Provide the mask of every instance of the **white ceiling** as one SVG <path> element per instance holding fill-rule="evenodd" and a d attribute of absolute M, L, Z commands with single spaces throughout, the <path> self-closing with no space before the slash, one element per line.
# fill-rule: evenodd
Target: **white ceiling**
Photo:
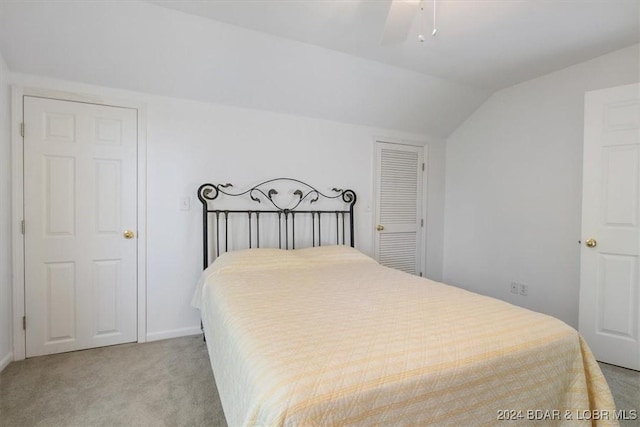
<path fill-rule="evenodd" d="M 438 37 L 419 44 L 416 40 L 420 20 L 415 20 L 410 39 L 399 45 L 383 46 L 379 44 L 390 0 L 243 0 L 227 1 L 49 0 L 0 0 L 0 52 L 12 72 L 167 96 L 310 117 L 439 137 L 446 137 L 497 89 L 639 42 L 640 0 L 552 0 L 548 1 L 438 0 Z"/>
<path fill-rule="evenodd" d="M 509 86 L 601 55 L 640 42 L 640 0 L 436 0 L 438 37 L 430 37 L 433 15 L 433 0 L 424 0 L 422 13 L 418 8 L 408 39 L 402 44 L 382 46 L 380 41 L 391 0 L 237 0 L 233 1 L 155 0 L 155 4 L 165 7 L 282 37 L 327 48 L 457 82 L 465 85 L 493 90 Z M 417 40 L 421 25 L 427 36 L 423 44 Z"/>

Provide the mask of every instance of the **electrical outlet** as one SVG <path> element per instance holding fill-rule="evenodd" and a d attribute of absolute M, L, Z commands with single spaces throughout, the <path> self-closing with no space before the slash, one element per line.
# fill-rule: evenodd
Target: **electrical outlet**
<path fill-rule="evenodd" d="M 528 285 L 521 283 L 519 285 L 519 294 L 523 296 L 527 296 L 528 294 Z"/>
<path fill-rule="evenodd" d="M 518 294 L 519 292 L 519 284 L 516 282 L 511 282 L 510 287 L 510 292 L 514 294 Z"/>

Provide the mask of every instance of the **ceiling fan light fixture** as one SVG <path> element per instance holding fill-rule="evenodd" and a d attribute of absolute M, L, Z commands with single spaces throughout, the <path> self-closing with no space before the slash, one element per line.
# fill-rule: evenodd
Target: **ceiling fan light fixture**
<path fill-rule="evenodd" d="M 419 16 L 420 22 L 420 33 L 418 36 L 418 41 L 422 43 L 425 41 L 424 17 L 424 0 L 420 0 L 419 6 L 420 6 Z M 433 29 L 431 34 L 433 38 L 437 36 L 436 19 L 436 0 L 433 0 Z"/>
<path fill-rule="evenodd" d="M 432 37 L 436 37 L 437 36 L 436 19 L 436 0 L 433 0 L 433 26 Z"/>
<path fill-rule="evenodd" d="M 417 13 L 419 21 L 419 33 L 417 36 L 418 42 L 423 43 L 428 39 L 429 30 L 424 22 L 428 19 L 425 15 L 425 3 L 429 0 L 391 0 L 390 6 L 383 31 L 381 42 L 382 45 L 388 45 L 402 43 L 407 40 L 413 27 L 413 23 Z M 437 32 L 436 27 L 436 0 L 433 0 L 433 28 L 431 32 L 432 37 L 436 37 Z M 414 40 L 412 34 L 411 38 Z"/>
<path fill-rule="evenodd" d="M 425 41 L 424 32 L 424 0 L 420 0 L 419 5 L 419 14 L 420 14 L 419 18 L 420 22 L 420 34 L 418 35 L 418 39 L 421 43 Z"/>

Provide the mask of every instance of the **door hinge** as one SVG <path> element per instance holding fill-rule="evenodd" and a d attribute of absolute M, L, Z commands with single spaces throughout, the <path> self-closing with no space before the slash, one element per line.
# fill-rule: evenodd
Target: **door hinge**
<path fill-rule="evenodd" d="M 425 171 L 425 163 L 422 163 L 422 171 Z"/>
<path fill-rule="evenodd" d="M 424 227 L 424 219 L 421 219 L 421 227 Z"/>
<path fill-rule="evenodd" d="M 25 233 L 25 231 L 26 225 L 25 227 L 25 222 L 23 219 L 21 222 L 21 232 L 24 236 Z"/>
<path fill-rule="evenodd" d="M 22 320 L 23 330 L 26 330 L 26 316 L 23 316 Z"/>
<path fill-rule="evenodd" d="M 23 138 L 25 135 L 25 125 L 23 121 L 21 124 L 20 122 L 20 133 Z"/>

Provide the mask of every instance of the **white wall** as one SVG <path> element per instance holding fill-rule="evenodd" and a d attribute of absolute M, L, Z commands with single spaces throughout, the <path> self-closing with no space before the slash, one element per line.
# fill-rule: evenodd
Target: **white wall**
<path fill-rule="evenodd" d="M 433 139 L 427 146 L 428 155 L 427 196 L 426 246 L 426 262 L 427 266 L 425 276 L 433 280 L 439 281 L 443 281 L 443 262 L 445 211 L 445 168 L 446 146 L 444 140 L 437 141 Z"/>
<path fill-rule="evenodd" d="M 20 74 L 12 74 L 12 82 L 24 86 L 45 88 L 146 102 L 148 119 L 147 134 L 147 262 L 147 330 L 149 339 L 158 339 L 199 331 L 199 315 L 189 304 L 195 283 L 201 270 L 201 206 L 194 193 L 202 182 L 230 182 L 239 187 L 254 184 L 264 179 L 281 176 L 296 177 L 326 190 L 336 186 L 353 189 L 358 195 L 356 210 L 356 246 L 367 253 L 372 253 L 373 224 L 371 215 L 374 142 L 376 138 L 400 140 L 427 141 L 425 136 L 309 118 L 136 93 L 54 80 Z M 429 156 L 429 173 L 430 208 L 427 218 L 427 228 L 435 236 L 429 245 L 427 274 L 438 279 L 442 269 L 441 238 L 444 184 L 444 141 L 432 139 Z M 179 201 L 182 196 L 191 196 L 191 211 L 180 211 Z"/>
<path fill-rule="evenodd" d="M 11 188 L 10 184 L 11 172 L 10 119 L 10 93 L 7 81 L 9 71 L 3 58 L 0 53 L 0 371 L 12 360 L 12 328 L 11 317 L 12 309 L 11 254 Z"/>
<path fill-rule="evenodd" d="M 592 90 L 621 85 L 639 81 L 639 46 L 636 45 L 497 92 L 461 125 L 447 140 L 446 161 L 446 190 L 444 264 L 444 281 L 481 293 L 497 297 L 555 316 L 576 327 L 578 322 L 579 260 L 581 224 L 582 158 L 584 92 Z M 513 280 L 529 284 L 529 297 L 509 294 L 509 284 Z"/>

